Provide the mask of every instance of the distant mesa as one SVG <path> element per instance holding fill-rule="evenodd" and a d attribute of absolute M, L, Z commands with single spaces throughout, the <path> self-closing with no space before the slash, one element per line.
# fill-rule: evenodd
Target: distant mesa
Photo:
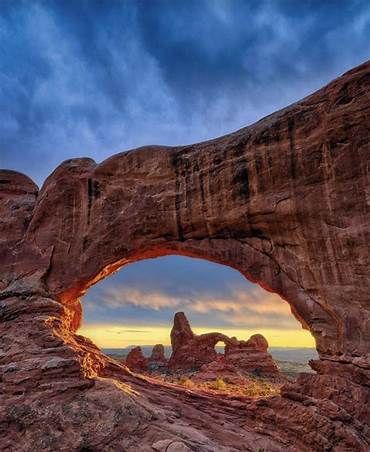
<path fill-rule="evenodd" d="M 239 340 L 235 337 L 231 338 L 219 332 L 214 332 L 198 335 L 194 334 L 184 312 L 177 312 L 174 317 L 174 322 L 171 334 L 172 353 L 168 362 L 165 357 L 163 344 L 155 344 L 150 358 L 145 358 L 140 347 L 133 347 L 126 359 L 126 364 L 132 371 L 141 372 L 168 372 L 172 373 L 191 372 L 210 372 L 219 377 L 224 371 L 228 373 L 243 372 L 261 375 L 275 375 L 280 374 L 280 369 L 268 352 L 268 343 L 262 334 L 256 334 L 250 337 L 247 341 Z M 217 342 L 223 342 L 225 346 L 224 356 L 220 356 L 215 349 Z"/>

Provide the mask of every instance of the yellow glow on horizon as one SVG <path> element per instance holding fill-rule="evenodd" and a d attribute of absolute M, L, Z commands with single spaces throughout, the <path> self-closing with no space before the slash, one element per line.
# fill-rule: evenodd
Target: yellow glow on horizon
<path fill-rule="evenodd" d="M 89 324 L 81 327 L 77 333 L 89 338 L 98 346 L 102 348 L 123 348 L 133 345 L 154 345 L 160 343 L 164 345 L 170 345 L 170 335 L 171 327 L 160 326 L 156 325 L 151 326 L 106 324 Z M 277 347 L 315 347 L 315 341 L 310 332 L 302 329 L 290 330 L 261 328 L 256 330 L 236 328 L 212 327 L 194 327 L 193 330 L 197 335 L 214 331 L 218 331 L 230 337 L 235 336 L 240 340 L 246 340 L 253 334 L 259 333 L 265 336 L 270 346 Z"/>

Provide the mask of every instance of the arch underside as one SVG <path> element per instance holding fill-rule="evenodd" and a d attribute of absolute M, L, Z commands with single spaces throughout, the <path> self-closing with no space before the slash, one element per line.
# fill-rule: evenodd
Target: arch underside
<path fill-rule="evenodd" d="M 314 323 L 307 324 L 305 319 L 312 317 L 319 325 L 330 325 L 330 312 L 326 312 L 320 305 L 284 274 L 276 263 L 270 261 L 268 257 L 248 244 L 232 239 L 218 239 L 214 240 L 192 240 L 180 243 L 174 243 L 134 253 L 122 260 L 107 265 L 91 280 L 83 284 L 84 291 L 117 270 L 131 263 L 150 258 L 173 255 L 178 255 L 206 260 L 231 267 L 240 272 L 247 280 L 260 285 L 263 289 L 277 294 L 290 304 L 292 313 L 304 328 L 312 331 L 316 329 Z M 331 339 L 338 340 L 339 334 L 336 330 L 332 330 L 330 338 L 326 335 L 326 340 Z M 68 292 L 66 296 L 62 293 L 61 298 L 66 299 L 72 295 Z M 72 297 L 81 296 L 80 287 L 77 294 Z M 323 342 L 321 350 L 326 350 Z"/>

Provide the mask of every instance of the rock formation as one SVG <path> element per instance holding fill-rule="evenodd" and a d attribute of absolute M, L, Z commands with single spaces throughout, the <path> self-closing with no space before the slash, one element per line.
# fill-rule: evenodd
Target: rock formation
<path fill-rule="evenodd" d="M 3 450 L 38 450 L 112 450 L 149 451 L 161 441 L 184 443 L 190 450 L 206 451 L 267 450 L 276 451 L 369 450 L 370 282 L 369 160 L 370 156 L 370 65 L 369 61 L 343 75 L 315 93 L 294 104 L 230 135 L 195 145 L 172 147 L 152 146 L 118 154 L 97 165 L 92 159 L 75 159 L 64 162 L 49 176 L 40 190 L 27 176 L 7 170 L 0 171 L 0 435 Z M 83 315 L 79 299 L 91 285 L 132 261 L 176 253 L 206 259 L 231 266 L 266 289 L 276 293 L 289 303 L 295 317 L 314 335 L 320 359 L 311 363 L 317 374 L 301 374 L 297 382 L 284 386 L 282 396 L 256 401 L 210 398 L 147 380 L 104 356 L 89 340 L 75 334 Z"/>
<path fill-rule="evenodd" d="M 237 368 L 247 372 L 252 372 L 258 375 L 266 375 L 279 373 L 279 369 L 272 357 L 268 352 L 268 343 L 262 334 L 255 334 L 246 341 L 233 341 L 226 344 L 225 349 L 225 361 L 232 364 Z"/>
<path fill-rule="evenodd" d="M 165 356 L 164 346 L 161 344 L 156 344 L 153 348 L 151 353 L 150 360 L 156 362 L 166 362 L 167 360 Z"/>
<path fill-rule="evenodd" d="M 148 360 L 148 370 L 151 371 L 163 371 L 167 370 L 168 366 L 168 361 L 166 357 L 165 358 L 164 346 L 161 344 L 157 344 L 153 347 L 151 355 Z"/>
<path fill-rule="evenodd" d="M 220 341 L 228 341 L 228 338 L 222 334 L 217 332 L 198 335 L 194 334 L 186 317 L 182 311 L 175 314 L 173 327 L 171 331 L 171 336 L 172 354 L 169 361 L 169 367 L 172 371 L 199 370 L 202 365 L 213 361 L 218 357 L 214 346 Z"/>
<path fill-rule="evenodd" d="M 232 365 L 235 370 L 241 370 L 258 374 L 275 374 L 280 372 L 278 367 L 267 350 L 268 346 L 267 340 L 260 334 L 255 334 L 247 341 L 240 341 L 235 338 L 231 338 L 221 333 L 216 332 L 199 335 L 194 334 L 186 317 L 182 311 L 175 314 L 173 327 L 171 333 L 172 354 L 169 363 L 169 368 L 173 371 L 199 371 L 201 367 L 214 362 L 218 362 L 218 365 L 223 365 L 223 361 L 218 359 L 217 353 L 215 349 L 216 344 L 221 341 L 225 343 L 225 367 Z"/>
<path fill-rule="evenodd" d="M 141 347 L 138 346 L 131 349 L 126 358 L 126 364 L 129 369 L 133 371 L 142 372 L 144 372 L 148 370 L 148 359 L 143 355 Z"/>
<path fill-rule="evenodd" d="M 199 335 L 193 333 L 188 320 L 183 312 L 177 312 L 174 317 L 174 322 L 171 334 L 172 353 L 169 362 L 165 356 L 163 344 L 158 344 L 153 347 L 151 355 L 148 359 L 143 355 L 141 347 L 135 347 L 131 349 L 126 358 L 125 363 L 130 370 L 137 372 L 155 372 L 160 371 L 185 372 L 190 371 L 195 372 L 202 369 L 203 377 L 210 372 L 221 376 L 223 368 L 227 374 L 237 374 L 240 370 L 246 372 L 265 376 L 279 373 L 279 369 L 269 353 L 267 340 L 260 334 L 255 334 L 247 341 L 240 341 L 235 338 L 230 338 L 223 334 L 216 332 Z M 225 355 L 221 360 L 214 347 L 220 341 L 225 343 Z"/>

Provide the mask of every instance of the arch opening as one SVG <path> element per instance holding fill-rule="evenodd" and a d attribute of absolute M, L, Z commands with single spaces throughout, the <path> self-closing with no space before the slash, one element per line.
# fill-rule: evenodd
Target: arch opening
<path fill-rule="evenodd" d="M 224 356 L 225 354 L 225 349 L 226 345 L 224 341 L 218 341 L 215 346 L 216 353 L 221 356 Z"/>
<path fill-rule="evenodd" d="M 257 377 L 270 373 L 277 379 L 274 364 L 281 369 L 282 376 L 292 378 L 300 371 L 309 369 L 307 365 L 308 358 L 316 358 L 313 339 L 309 332 L 303 330 L 290 311 L 288 304 L 278 296 L 249 281 L 235 269 L 209 261 L 181 256 L 163 256 L 155 259 L 142 259 L 138 262 L 124 267 L 91 288 L 82 300 L 84 315 L 84 321 L 78 332 L 92 339 L 106 354 L 125 363 L 136 372 L 154 374 L 167 378 L 172 382 L 181 382 L 183 377 L 195 373 L 195 382 L 213 381 L 224 376 L 228 382 L 242 381 L 239 374 L 251 375 Z M 174 314 L 183 310 L 190 321 L 190 329 L 194 337 L 183 345 L 183 349 L 174 357 L 174 342 L 171 347 Z M 288 358 L 284 359 L 284 351 L 288 352 Z M 279 359 L 275 359 L 275 353 L 279 353 Z M 265 347 L 264 339 L 269 343 Z M 302 355 L 303 348 L 307 352 Z"/>

